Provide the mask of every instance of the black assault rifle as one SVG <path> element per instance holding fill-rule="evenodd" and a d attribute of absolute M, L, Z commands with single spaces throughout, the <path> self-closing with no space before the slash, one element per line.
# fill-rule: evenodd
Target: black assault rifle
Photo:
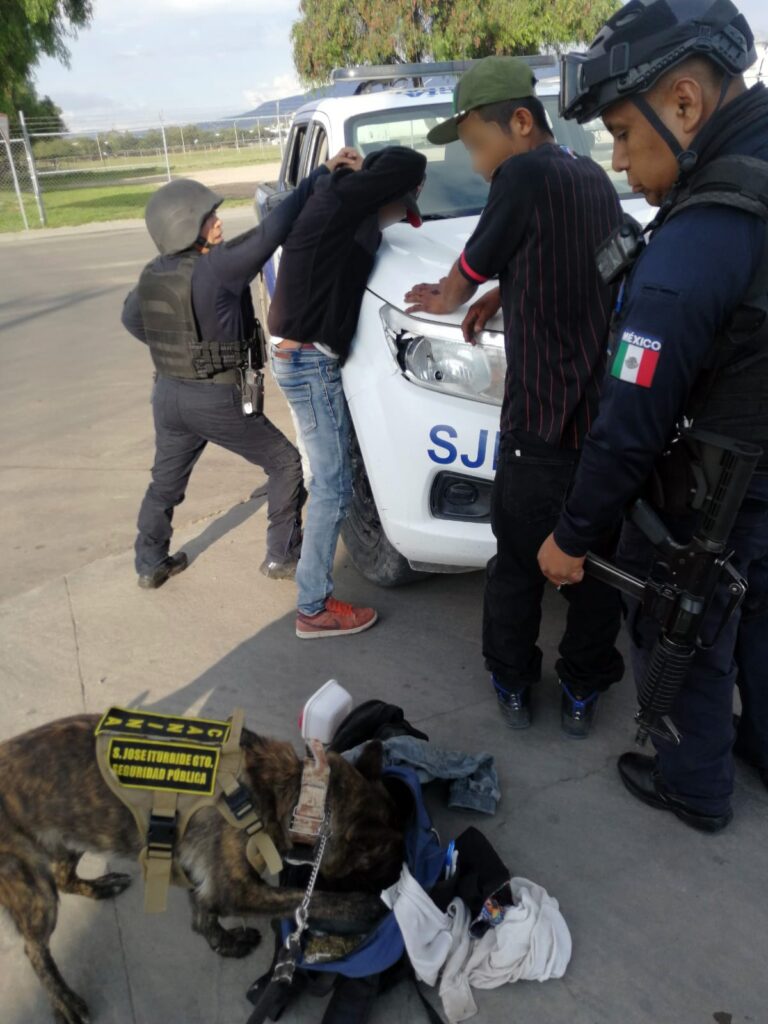
<path fill-rule="evenodd" d="M 697 649 L 710 649 L 743 601 L 748 585 L 731 563 L 732 553 L 725 548 L 762 450 L 756 446 L 704 431 L 687 430 L 676 443 L 685 447 L 687 478 L 684 484 L 688 512 L 699 513 L 694 536 L 687 544 L 676 543 L 650 503 L 638 498 L 628 516 L 650 541 L 657 554 L 648 579 L 642 580 L 590 553 L 585 564 L 591 575 L 642 602 L 644 612 L 659 624 L 660 630 L 638 690 L 639 708 L 635 716 L 638 726 L 637 741 L 644 744 L 649 733 L 678 744 L 682 738 L 669 716 L 675 699 L 684 682 Z M 720 585 L 727 587 L 728 600 L 710 638 L 702 636 L 703 620 Z"/>

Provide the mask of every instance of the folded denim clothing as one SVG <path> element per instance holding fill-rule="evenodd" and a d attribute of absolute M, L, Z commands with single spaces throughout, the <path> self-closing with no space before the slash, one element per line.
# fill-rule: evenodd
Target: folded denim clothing
<path fill-rule="evenodd" d="M 485 751 L 475 755 L 460 751 L 444 750 L 414 736 L 400 735 L 383 740 L 384 757 L 385 765 L 406 764 L 415 769 L 421 782 L 427 783 L 436 779 L 451 780 L 448 804 L 452 807 L 459 807 L 488 814 L 494 814 L 501 795 L 493 757 Z M 343 756 L 354 763 L 365 745 L 361 745 L 344 752 Z"/>

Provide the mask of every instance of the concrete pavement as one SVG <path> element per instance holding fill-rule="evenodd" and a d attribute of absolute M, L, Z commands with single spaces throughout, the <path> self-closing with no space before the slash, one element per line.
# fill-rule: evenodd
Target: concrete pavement
<path fill-rule="evenodd" d="M 439 745 L 495 754 L 504 797 L 494 818 L 447 810 L 440 785 L 426 788 L 436 824 L 445 838 L 473 823 L 487 834 L 514 873 L 533 878 L 557 897 L 573 934 L 574 956 L 564 980 L 477 992 L 480 1023 L 505 1019 L 534 1024 L 766 1024 L 768 993 L 764 967 L 768 904 L 765 894 L 768 796 L 753 774 L 739 767 L 734 823 L 722 836 L 702 836 L 631 799 L 617 781 L 615 757 L 631 746 L 633 698 L 628 680 L 605 698 L 594 736 L 585 744 L 561 739 L 553 663 L 563 613 L 557 594 L 549 594 L 544 625 L 545 675 L 537 695 L 536 722 L 527 734 L 509 734 L 497 717 L 479 652 L 481 576 L 437 577 L 398 591 L 379 591 L 360 578 L 340 549 L 337 566 L 338 593 L 344 599 L 374 603 L 382 620 L 371 632 L 322 645 L 301 644 L 293 635 L 293 587 L 258 576 L 266 525 L 261 474 L 219 449 L 205 452 L 177 518 L 177 543 L 192 555 L 191 569 L 155 593 L 138 591 L 132 569 L 133 526 L 152 455 L 148 354 L 119 327 L 119 305 L 151 251 L 143 229 L 125 227 L 115 231 L 42 238 L 0 246 L 0 478 L 3 509 L 3 574 L 0 581 L 0 735 L 9 736 L 58 716 L 117 704 L 140 704 L 165 711 L 227 715 L 237 703 L 245 706 L 250 727 L 297 742 L 296 717 L 307 694 L 334 675 L 360 700 L 376 696 L 395 701 Z M 95 1024 L 243 1024 L 249 1013 L 244 989 L 269 963 L 269 929 L 264 920 L 265 946 L 243 961 L 223 961 L 191 932 L 185 894 L 174 890 L 169 913 L 154 919 L 143 916 L 139 880 L 126 894 L 107 904 L 64 895 L 52 950 L 67 981 L 89 1002 Z M 49 1009 L 10 923 L 0 919 L 0 1019 L 3 1024 L 45 1024 Z M 415 993 L 405 985 L 379 1000 L 374 1023 L 424 1019 Z M 322 1005 L 309 997 L 282 1019 L 288 1023 L 320 1020 Z M 268 398 L 270 416 L 290 432 L 288 411 L 273 389 Z M 238 212 L 226 222 L 230 234 L 252 223 L 249 213 Z M 92 857 L 84 865 L 89 874 L 102 871 L 106 861 Z"/>

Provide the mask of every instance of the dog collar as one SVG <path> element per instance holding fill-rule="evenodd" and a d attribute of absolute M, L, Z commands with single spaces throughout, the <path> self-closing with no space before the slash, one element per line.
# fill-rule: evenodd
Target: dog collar
<path fill-rule="evenodd" d="M 290 837 L 294 843 L 312 845 L 316 842 L 321 831 L 325 817 L 330 775 L 330 769 L 323 744 L 318 740 L 308 740 L 308 747 L 312 755 L 304 759 L 300 791 L 289 829 Z"/>

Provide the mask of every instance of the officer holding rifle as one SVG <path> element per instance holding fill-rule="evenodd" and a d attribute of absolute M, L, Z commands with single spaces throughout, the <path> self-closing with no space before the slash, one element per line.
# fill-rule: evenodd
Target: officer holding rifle
<path fill-rule="evenodd" d="M 734 753 L 755 768 L 768 787 L 768 262 L 768 93 L 762 84 L 747 90 L 742 73 L 756 60 L 751 28 L 730 0 L 631 0 L 609 20 L 586 53 L 566 55 L 562 67 L 561 114 L 584 123 L 600 116 L 613 138 L 613 169 L 627 172 L 630 187 L 660 209 L 647 235 L 626 225 L 599 254 L 605 278 L 623 281 L 615 315 L 609 370 L 598 416 L 586 440 L 578 472 L 558 525 L 539 551 L 539 565 L 555 585 L 579 584 L 589 548 L 640 494 L 651 500 L 672 536 L 684 545 L 702 526 L 690 509 L 697 477 L 684 436 L 689 428 L 763 449 L 723 549 L 750 587 L 741 608 L 727 616 L 733 588 L 712 587 L 706 598 L 697 648 L 680 679 L 671 711 L 677 737 L 654 736 L 656 757 L 627 752 L 619 760 L 619 773 L 629 792 L 648 805 L 672 812 L 687 825 L 706 832 L 718 832 L 730 823 Z M 628 619 L 636 678 L 642 682 L 661 629 L 646 603 L 633 601 Z M 643 579 L 659 567 L 658 552 L 633 522 L 626 522 L 617 556 L 620 565 Z M 742 713 L 733 718 L 733 685 L 740 689 Z"/>

